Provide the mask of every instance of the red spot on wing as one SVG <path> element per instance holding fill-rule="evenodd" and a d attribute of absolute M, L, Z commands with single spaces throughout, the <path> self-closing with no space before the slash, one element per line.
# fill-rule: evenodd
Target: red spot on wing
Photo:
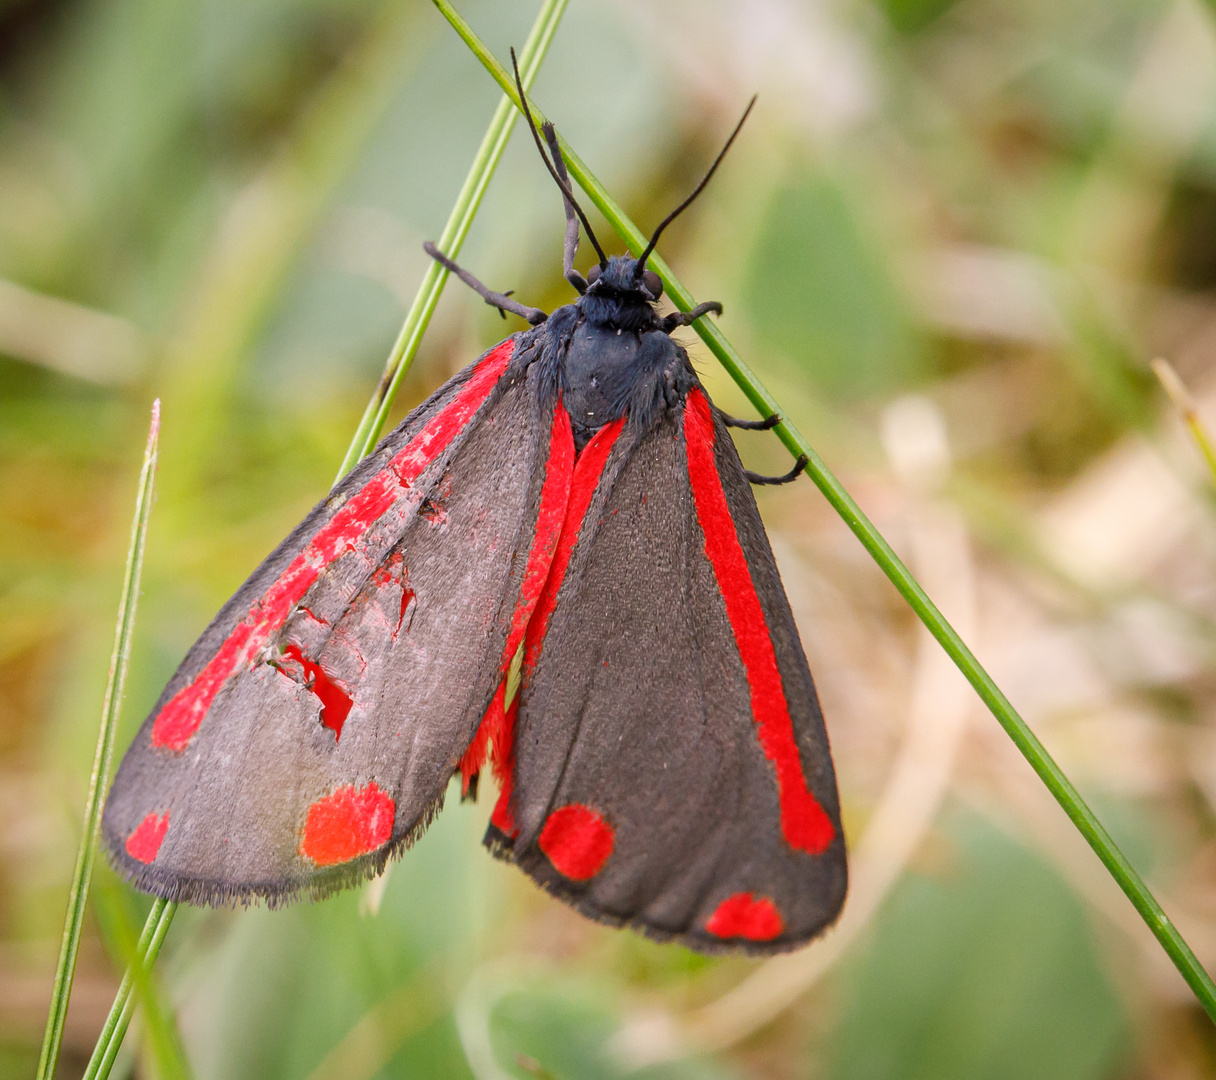
<path fill-rule="evenodd" d="M 401 596 L 396 627 L 393 632 L 394 638 L 400 633 L 410 606 L 416 598 L 416 593 L 409 585 L 408 572 L 402 552 L 398 550 L 392 552 L 389 556 L 373 574 L 371 579 L 374 586 L 379 589 L 395 584 L 401 587 Z"/>
<path fill-rule="evenodd" d="M 419 509 L 419 514 L 433 527 L 438 527 L 446 524 L 449 518 L 448 512 L 440 503 L 430 500 L 424 500 Z"/>
<path fill-rule="evenodd" d="M 196 732 L 220 689 L 233 673 L 247 665 L 284 622 L 323 569 L 341 555 L 355 548 L 369 528 L 392 507 L 430 462 L 443 452 L 486 400 L 508 364 L 515 344 L 510 338 L 489 353 L 447 406 L 429 421 L 380 471 L 368 479 L 328 520 L 250 610 L 200 672 L 167 703 L 153 723 L 152 744 L 180 752 Z"/>
<path fill-rule="evenodd" d="M 411 604 L 416 600 L 416 592 L 407 584 L 403 574 L 402 587 L 402 594 L 399 609 L 399 614 L 397 626 L 394 632 L 394 636 L 401 631 Z"/>
<path fill-rule="evenodd" d="M 310 859 L 319 866 L 327 866 L 345 862 L 377 849 L 391 838 L 395 812 L 395 801 L 373 781 L 362 787 L 347 785 L 316 801 L 309 807 L 299 846 L 300 854 Z"/>
<path fill-rule="evenodd" d="M 612 853 L 614 845 L 614 831 L 599 813 L 584 805 L 571 804 L 554 811 L 547 819 L 538 839 L 539 846 L 556 869 L 567 878 L 577 881 L 589 880 L 598 873 Z"/>
<path fill-rule="evenodd" d="M 156 858 L 167 831 L 169 823 L 169 812 L 167 811 L 159 817 L 156 813 L 149 813 L 131 833 L 126 840 L 125 847 L 128 855 L 142 863 L 149 864 Z"/>
<path fill-rule="evenodd" d="M 322 725 L 334 731 L 336 739 L 340 739 L 343 726 L 353 704 L 351 695 L 318 664 L 304 656 L 299 645 L 291 643 L 284 650 L 284 656 L 299 663 L 303 668 L 308 688 L 321 702 L 320 718 Z"/>
<path fill-rule="evenodd" d="M 400 550 L 393 550 L 384 561 L 371 575 L 371 583 L 378 588 L 384 587 L 393 584 L 395 580 L 402 580 L 404 573 L 404 556 Z"/>
<path fill-rule="evenodd" d="M 715 430 L 707 398 L 701 390 L 694 388 L 687 398 L 684 424 L 688 467 L 698 520 L 705 536 L 705 549 L 718 583 L 748 681 L 753 716 L 762 750 L 775 767 L 784 837 L 792 847 L 814 854 L 822 853 L 834 839 L 834 827 L 807 784 L 793 732 L 793 725 L 770 635 L 750 571 L 735 528 L 714 459 Z"/>
<path fill-rule="evenodd" d="M 720 903 L 706 923 L 706 931 L 722 939 L 735 939 L 740 938 L 753 941 L 768 941 L 778 937 L 785 929 L 784 921 L 773 901 L 765 896 L 756 897 L 754 893 L 738 892 L 728 897 Z"/>

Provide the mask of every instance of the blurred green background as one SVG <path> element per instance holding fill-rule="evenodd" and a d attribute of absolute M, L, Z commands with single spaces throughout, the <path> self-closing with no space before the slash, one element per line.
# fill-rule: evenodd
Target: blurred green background
<path fill-rule="evenodd" d="M 1194 0 L 572 0 L 533 95 L 642 227 L 655 222 L 690 188 L 753 91 L 760 104 L 713 186 L 664 238 L 663 253 L 698 297 L 724 301 L 723 328 L 899 550 L 1107 822 L 1209 968 L 1216 965 L 1216 534 L 1211 480 L 1147 368 L 1167 355 L 1216 421 L 1216 9 Z M 165 403 L 160 472 L 120 748 L 213 611 L 328 487 L 426 265 L 420 241 L 437 236 L 499 97 L 491 81 L 426 0 L 0 0 L 0 1077 L 32 1075 L 50 988 L 105 678 L 138 464 L 153 396 Z M 1216 1076 L 1216 1033 L 1092 854 L 809 481 L 759 496 L 827 711 L 854 860 L 847 915 L 825 941 L 779 963 L 704 958 L 584 922 L 479 847 L 489 803 L 450 806 L 384 881 L 311 907 L 178 914 L 157 972 L 190 1071 L 203 1078 L 537 1077 L 581 1078 L 1182 1078 Z M 560 275 L 561 202 L 518 129 L 461 256 L 482 279 L 547 309 L 572 298 Z M 99 868 L 59 1075 L 80 1075 L 147 904 Z M 447 291 L 396 408 L 397 417 L 506 331 L 496 315 L 458 286 Z M 468 0 L 460 9 L 500 56 L 525 38 L 536 6 L 516 0 Z M 163 1076 L 167 1059 L 137 1019 L 118 1073 Z M 771 435 L 741 434 L 740 449 L 752 468 L 784 472 L 789 460 Z M 745 415 L 747 405 L 697 344 L 690 351 L 721 406 Z"/>

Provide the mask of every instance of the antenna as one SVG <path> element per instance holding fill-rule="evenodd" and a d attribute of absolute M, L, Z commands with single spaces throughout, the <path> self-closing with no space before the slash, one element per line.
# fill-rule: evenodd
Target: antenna
<path fill-rule="evenodd" d="M 709 182 L 736 138 L 752 110 L 757 99 L 754 94 L 744 112 L 727 141 L 704 176 L 694 189 L 656 228 L 643 252 L 639 257 L 634 271 L 635 277 L 640 277 L 644 271 L 647 259 L 653 251 L 661 234 L 669 224 L 685 210 L 699 195 Z"/>
<path fill-rule="evenodd" d="M 526 95 L 523 88 L 514 48 L 510 51 L 520 103 L 538 150 L 542 157 L 551 176 L 577 214 L 583 225 L 589 239 L 596 251 L 602 269 L 607 269 L 608 259 L 598 241 L 586 216 L 574 197 L 569 185 L 562 180 L 545 151 L 529 107 Z"/>

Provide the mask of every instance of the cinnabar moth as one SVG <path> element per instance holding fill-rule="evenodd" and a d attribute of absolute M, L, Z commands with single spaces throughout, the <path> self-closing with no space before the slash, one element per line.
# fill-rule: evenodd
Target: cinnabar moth
<path fill-rule="evenodd" d="M 531 327 L 504 340 L 438 390 L 335 487 L 225 605 L 169 682 L 121 764 L 104 812 L 103 834 L 113 863 L 137 888 L 171 900 L 216 904 L 322 895 L 380 872 L 434 818 L 455 772 L 470 795 L 488 762 L 501 786 L 484 843 L 590 917 L 706 951 L 777 952 L 804 943 L 836 918 L 846 891 L 846 861 L 832 761 L 816 692 L 752 493 L 727 426 L 768 427 L 772 423 L 732 421 L 712 405 L 672 331 L 720 305 L 662 318 L 655 310 L 663 285 L 645 263 L 664 227 L 695 197 L 713 173 L 659 226 L 641 257 L 605 256 L 570 190 L 555 135 L 546 124 L 551 162 L 528 114 L 541 155 L 563 192 L 567 219 L 564 271 L 580 298 L 548 315 L 491 292 L 428 245 L 428 250 L 498 308 L 527 317 Z M 581 218 L 600 259 L 585 280 L 573 267 Z"/>

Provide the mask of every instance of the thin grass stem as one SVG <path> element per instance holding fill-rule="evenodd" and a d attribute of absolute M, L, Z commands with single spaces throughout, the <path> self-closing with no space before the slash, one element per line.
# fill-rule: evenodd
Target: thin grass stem
<path fill-rule="evenodd" d="M 95 857 L 103 794 L 109 776 L 116 730 L 129 663 L 155 479 L 160 426 L 160 399 L 155 400 L 152 407 L 150 427 L 137 488 L 137 496 L 116 623 L 115 636 L 93 764 L 84 811 L 81 837 L 72 883 L 44 1039 L 36 1075 L 37 1080 L 49 1080 L 54 1076 L 63 1036 Z"/>
<path fill-rule="evenodd" d="M 402 378 L 413 359 L 447 279 L 447 271 L 433 262 L 426 274 L 387 361 L 384 374 L 365 411 L 336 478 L 340 478 L 376 444 Z M 150 971 L 176 911 L 177 904 L 158 899 L 148 914 L 133 960 L 123 979 L 84 1076 L 84 1080 L 105 1080 L 109 1075 L 134 1011 L 132 991 L 137 985 L 134 964 L 141 963 L 144 972 Z M 453 259 L 458 254 L 498 164 L 518 116 L 512 99 L 504 99 L 497 107 L 439 241 L 439 249 Z M 520 65 L 525 86 L 530 86 L 542 62 L 569 0 L 545 0 L 525 43 Z"/>
<path fill-rule="evenodd" d="M 867 516 L 796 427 L 780 412 L 778 404 L 715 324 L 703 317 L 691 324 L 762 416 L 783 415 L 775 430 L 792 455 L 806 454 L 806 472 L 970 683 L 1116 881 L 1182 975 L 1211 1019 L 1216 1023 L 1216 986 L 1148 887 L 1052 757 Z M 648 240 L 612 198 L 566 141 L 558 136 L 568 170 L 635 255 L 641 254 Z M 510 75 L 447 0 L 432 0 L 517 108 L 521 106 Z M 667 294 L 681 311 L 689 311 L 697 302 L 657 254 L 651 254 L 649 265 L 661 276 Z M 529 106 L 538 125 L 544 122 L 543 113 L 529 100 Z"/>
<path fill-rule="evenodd" d="M 1176 408 L 1205 460 L 1214 482 L 1216 482 L 1216 442 L 1200 415 L 1194 398 L 1173 367 L 1164 358 L 1157 358 L 1151 362 L 1152 369 Z"/>
<path fill-rule="evenodd" d="M 123 978 L 111 1009 L 84 1074 L 81 1080 L 104 1080 L 109 1076 L 134 1011 L 133 991 L 138 984 L 146 986 L 147 973 L 151 971 L 172 921 L 178 904 L 157 898 L 150 910 L 133 957 Z"/>
<path fill-rule="evenodd" d="M 449 275 L 438 262 L 431 261 L 388 358 L 383 375 L 365 410 L 350 446 L 338 471 L 335 483 L 373 448 L 381 433 L 402 378 L 411 365 Z M 455 260 L 466 237 L 518 117 L 512 92 L 499 103 L 437 244 L 442 253 Z M 525 88 L 529 87 L 539 69 L 569 0 L 545 0 L 520 55 L 520 71 Z"/>

